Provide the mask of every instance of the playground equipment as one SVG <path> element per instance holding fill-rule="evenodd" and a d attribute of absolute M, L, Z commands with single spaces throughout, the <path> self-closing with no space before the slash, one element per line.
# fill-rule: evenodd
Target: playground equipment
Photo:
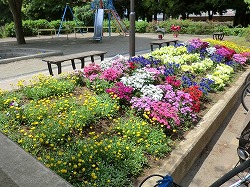
<path fill-rule="evenodd" d="M 65 17 L 67 10 L 68 9 L 69 9 L 71 14 L 72 14 L 73 19 L 76 23 L 77 26 L 79 26 L 79 25 L 74 15 L 72 10 L 68 4 L 69 3 L 67 3 L 64 9 L 64 11 L 60 25 L 59 29 L 58 30 L 58 37 L 60 34 L 61 29 L 62 31 L 63 22 L 67 21 L 66 20 Z M 81 29 L 80 32 L 82 33 Z"/>
<path fill-rule="evenodd" d="M 109 26 L 108 24 L 109 36 L 111 33 L 111 28 L 110 24 L 111 16 L 115 21 L 116 24 L 119 29 L 120 33 L 123 33 L 124 36 L 128 36 L 129 34 L 129 32 L 121 18 L 118 14 L 113 4 L 113 0 L 94 0 L 91 5 L 91 9 L 94 10 L 96 10 L 95 14 L 94 29 L 94 35 L 93 39 L 96 40 L 101 40 L 102 38 L 103 19 L 105 10 L 108 14 Z"/>

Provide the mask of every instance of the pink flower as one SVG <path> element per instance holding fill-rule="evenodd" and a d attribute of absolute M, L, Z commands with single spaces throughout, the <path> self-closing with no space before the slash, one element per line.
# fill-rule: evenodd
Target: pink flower
<path fill-rule="evenodd" d="M 116 81 L 122 74 L 122 72 L 116 69 L 110 68 L 107 69 L 103 71 L 101 76 L 100 77 L 100 78 L 110 81 Z"/>
<path fill-rule="evenodd" d="M 232 59 L 238 63 L 244 65 L 242 64 L 246 64 L 246 62 L 248 59 L 241 54 L 234 54 L 232 58 Z"/>
<path fill-rule="evenodd" d="M 115 97 L 115 95 L 119 97 L 120 99 L 124 99 L 126 101 L 130 101 L 133 93 L 133 88 L 128 86 L 126 86 L 121 82 L 117 82 L 114 87 L 107 89 L 106 88 L 106 92 L 110 94 L 112 96 L 110 97 Z"/>
<path fill-rule="evenodd" d="M 100 73 L 101 71 L 101 69 L 99 65 L 91 64 L 89 66 L 85 67 L 83 72 L 84 74 L 87 78 L 91 76 L 91 75 L 95 75 Z"/>
<path fill-rule="evenodd" d="M 231 60 L 232 56 L 237 53 L 232 49 L 230 49 L 224 46 L 214 46 L 217 48 L 216 53 L 217 54 L 218 54 L 224 57 L 228 60 Z"/>

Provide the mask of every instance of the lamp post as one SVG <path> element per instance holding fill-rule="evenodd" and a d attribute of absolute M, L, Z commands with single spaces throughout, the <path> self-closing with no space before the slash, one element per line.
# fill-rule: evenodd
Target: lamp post
<path fill-rule="evenodd" d="M 135 19 L 134 4 L 134 0 L 130 0 L 130 13 L 129 17 L 130 21 L 130 27 L 129 42 L 129 51 L 130 57 L 136 56 L 135 55 Z"/>

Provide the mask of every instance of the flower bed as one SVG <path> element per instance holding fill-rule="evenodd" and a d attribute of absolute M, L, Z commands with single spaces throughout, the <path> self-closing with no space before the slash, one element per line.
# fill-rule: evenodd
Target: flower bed
<path fill-rule="evenodd" d="M 128 59 L 118 55 L 108 61 L 104 61 L 99 65 L 91 65 L 60 79 L 42 76 L 35 77 L 29 86 L 24 80 L 19 82 L 20 90 L 13 92 L 0 92 L 0 130 L 43 163 L 75 186 L 132 186 L 132 179 L 139 175 L 148 164 L 150 160 L 166 157 L 174 146 L 176 138 L 181 137 L 185 131 L 197 123 L 201 117 L 200 112 L 205 109 L 206 104 L 210 99 L 210 93 L 224 90 L 234 78 L 235 74 L 244 68 L 249 61 L 249 50 L 227 42 L 218 44 L 212 40 L 208 42 L 199 39 L 195 39 L 176 46 L 171 46 L 158 49 L 144 56 L 139 56 Z"/>

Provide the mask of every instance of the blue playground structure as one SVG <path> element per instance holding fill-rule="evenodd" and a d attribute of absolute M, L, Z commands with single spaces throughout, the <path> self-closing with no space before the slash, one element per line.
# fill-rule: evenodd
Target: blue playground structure
<path fill-rule="evenodd" d="M 102 39 L 103 25 L 104 12 L 108 12 L 108 14 L 109 26 L 108 24 L 109 35 L 111 35 L 111 27 L 110 22 L 112 17 L 116 24 L 119 29 L 120 33 L 121 33 L 125 36 L 129 36 L 129 32 L 121 18 L 118 14 L 113 4 L 113 0 L 94 0 L 91 5 L 91 9 L 96 11 L 95 12 L 94 31 L 94 35 L 93 39 L 96 40 L 100 41 Z"/>
<path fill-rule="evenodd" d="M 59 29 L 58 30 L 58 37 L 60 34 L 60 32 L 62 28 L 63 24 L 63 22 L 67 21 L 66 20 L 65 17 L 67 10 L 68 9 L 69 9 L 71 14 L 72 14 L 73 19 L 76 23 L 77 26 L 79 26 L 79 25 L 76 18 L 75 17 L 71 8 L 67 3 L 64 9 L 64 12 L 62 18 Z M 80 32 L 82 33 L 81 30 Z"/>

